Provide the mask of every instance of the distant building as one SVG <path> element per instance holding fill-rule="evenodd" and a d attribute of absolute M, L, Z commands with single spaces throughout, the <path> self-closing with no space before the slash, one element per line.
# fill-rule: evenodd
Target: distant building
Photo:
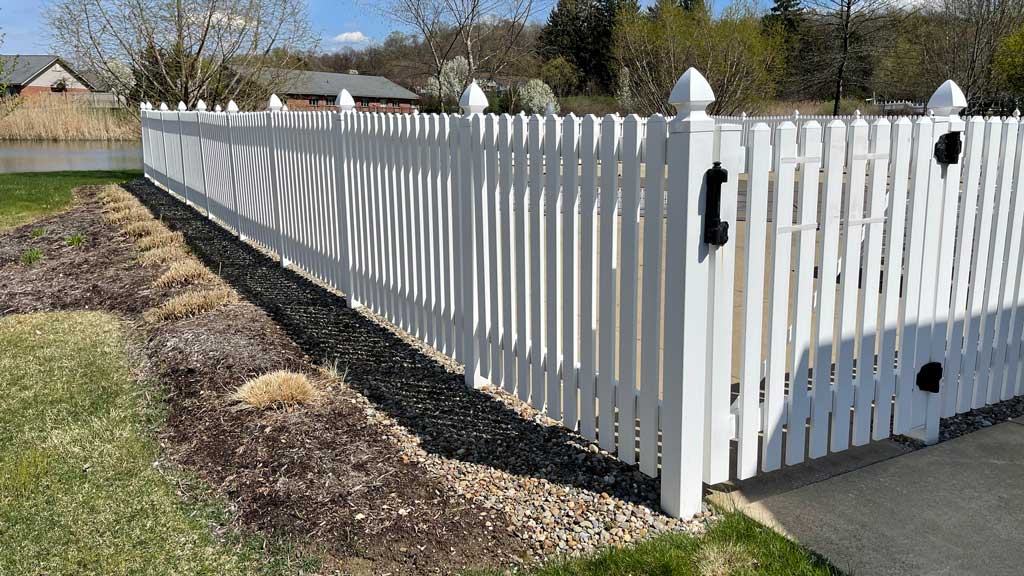
<path fill-rule="evenodd" d="M 77 94 L 93 92 L 95 88 L 85 77 L 74 70 L 60 57 L 52 55 L 0 55 L 3 62 L 3 71 L 0 75 L 0 84 L 7 84 L 7 92 L 11 94 L 29 95 L 34 94 L 64 93 Z"/>
<path fill-rule="evenodd" d="M 347 89 L 355 101 L 358 111 L 399 112 L 406 113 L 416 109 L 419 96 L 385 77 L 364 75 L 351 71 L 347 74 L 298 70 L 285 73 L 283 94 L 279 94 L 291 110 L 303 110 L 333 107 L 337 94 L 343 89 Z"/>

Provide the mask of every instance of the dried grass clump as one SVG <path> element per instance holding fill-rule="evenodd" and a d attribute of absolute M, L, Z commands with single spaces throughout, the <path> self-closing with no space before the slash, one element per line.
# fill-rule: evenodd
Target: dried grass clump
<path fill-rule="evenodd" d="M 262 375 L 246 382 L 233 393 L 230 398 L 238 404 L 239 408 L 249 408 L 262 409 L 276 405 L 305 404 L 312 402 L 320 396 L 320 392 L 305 374 L 281 370 Z"/>
<path fill-rule="evenodd" d="M 134 196 L 119 186 L 117 185 L 106 185 L 99 193 L 100 199 L 106 203 L 111 204 L 121 202 L 137 201 Z"/>
<path fill-rule="evenodd" d="M 142 237 L 136 240 L 136 245 L 139 250 L 144 252 L 158 248 L 170 246 L 180 246 L 184 245 L 184 236 L 179 232 L 164 232 Z"/>
<path fill-rule="evenodd" d="M 111 211 L 103 213 L 103 218 L 107 223 L 118 226 L 123 225 L 129 222 L 152 220 L 152 215 L 148 210 L 140 206 L 136 207 Z"/>
<path fill-rule="evenodd" d="M 145 312 L 144 317 L 148 322 L 155 323 L 198 316 L 206 313 L 238 300 L 236 293 L 226 288 L 218 288 L 216 289 L 186 292 L 173 297 L 162 304 Z"/>
<path fill-rule="evenodd" d="M 162 233 L 166 233 L 167 229 L 158 221 L 150 219 L 130 223 L 123 228 L 123 232 L 133 237 L 138 238 L 145 236 L 157 235 Z"/>
<path fill-rule="evenodd" d="M 145 266 L 158 266 L 186 260 L 189 256 L 182 245 L 170 245 L 143 252 L 139 258 L 139 263 Z"/>
<path fill-rule="evenodd" d="M 694 559 L 698 576 L 730 576 L 736 574 L 747 573 L 754 568 L 756 563 L 748 550 L 735 542 L 710 542 L 701 546 L 697 552 Z"/>
<path fill-rule="evenodd" d="M 168 270 L 157 279 L 154 284 L 156 287 L 163 288 L 181 287 L 190 285 L 212 283 L 218 279 L 213 273 L 197 260 L 193 258 L 188 258 L 183 260 L 172 262 Z"/>

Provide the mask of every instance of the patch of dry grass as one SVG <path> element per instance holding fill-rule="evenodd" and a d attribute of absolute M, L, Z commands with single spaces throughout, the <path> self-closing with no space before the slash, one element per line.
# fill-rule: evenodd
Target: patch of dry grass
<path fill-rule="evenodd" d="M 301 404 L 306 404 L 315 400 L 320 396 L 320 392 L 305 374 L 281 370 L 262 375 L 246 382 L 233 393 L 230 398 L 241 408 L 249 408 L 262 409 L 276 405 Z"/>
<path fill-rule="evenodd" d="M 183 293 L 171 298 L 164 303 L 145 312 L 144 317 L 148 322 L 155 323 L 198 316 L 214 310 L 228 304 L 238 301 L 237 293 L 225 287 L 207 290 L 195 290 Z"/>
<path fill-rule="evenodd" d="M 193 258 L 188 258 L 183 260 L 172 262 L 168 270 L 157 279 L 154 284 L 156 287 L 163 288 L 181 287 L 190 285 L 212 283 L 219 278 L 197 260 Z"/>
<path fill-rule="evenodd" d="M 158 235 L 162 233 L 166 233 L 167 229 L 160 222 L 153 219 L 132 222 L 123 227 L 122 231 L 126 234 L 135 238 L 140 238 L 146 236 Z"/>
<path fill-rule="evenodd" d="M 145 266 L 159 266 L 185 260 L 190 257 L 182 245 L 170 245 L 143 252 L 139 258 L 139 263 Z"/>
<path fill-rule="evenodd" d="M 137 199 L 128 192 L 119 186 L 115 185 L 106 185 L 99 193 L 99 197 L 104 203 L 111 204 L 126 202 L 133 202 L 138 203 Z"/>
<path fill-rule="evenodd" d="M 735 542 L 728 541 L 707 542 L 697 550 L 694 560 L 698 576 L 729 576 L 748 573 L 755 565 L 754 559 L 746 548 Z"/>
<path fill-rule="evenodd" d="M 140 207 L 130 208 L 107 212 L 103 214 L 103 220 L 112 225 L 119 226 L 132 222 L 145 221 L 153 219 L 152 215 L 146 208 Z"/>
<path fill-rule="evenodd" d="M 136 240 L 136 246 L 139 250 L 144 252 L 159 248 L 170 246 L 184 246 L 184 236 L 179 232 L 169 232 L 169 231 L 142 237 Z"/>

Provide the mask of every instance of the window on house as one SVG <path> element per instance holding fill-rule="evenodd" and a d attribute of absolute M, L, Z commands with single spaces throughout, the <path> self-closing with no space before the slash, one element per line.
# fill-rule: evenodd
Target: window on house
<path fill-rule="evenodd" d="M 320 105 L 320 99 L 318 98 L 309 98 L 308 101 L 309 105 L 315 107 Z"/>

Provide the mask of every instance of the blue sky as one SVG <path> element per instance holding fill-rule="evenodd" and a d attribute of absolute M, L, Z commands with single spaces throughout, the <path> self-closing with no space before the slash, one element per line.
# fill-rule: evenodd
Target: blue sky
<path fill-rule="evenodd" d="M 331 50 L 344 45 L 359 46 L 369 42 L 383 40 L 396 26 L 378 13 L 372 0 L 308 0 L 310 17 L 321 37 L 322 49 Z M 7 35 L 1 51 L 7 53 L 47 53 L 51 51 L 44 15 L 45 0 L 0 0 L 0 30 Z M 546 17 L 546 12 L 538 17 Z"/>

